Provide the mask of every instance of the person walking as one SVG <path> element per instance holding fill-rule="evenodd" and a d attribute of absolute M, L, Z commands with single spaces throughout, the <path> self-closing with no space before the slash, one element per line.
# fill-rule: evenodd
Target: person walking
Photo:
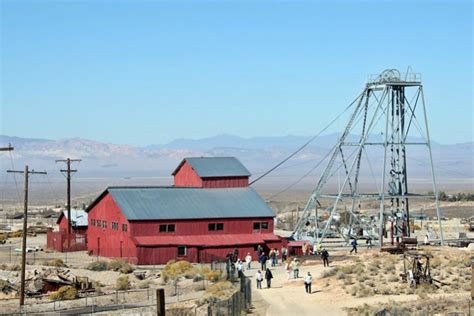
<path fill-rule="evenodd" d="M 322 248 L 321 243 L 318 243 L 316 246 L 316 251 L 315 249 L 316 254 L 321 254 Z"/>
<path fill-rule="evenodd" d="M 263 251 L 263 249 L 261 245 L 258 245 L 257 248 L 257 257 L 258 259 L 261 255 Z"/>
<path fill-rule="evenodd" d="M 280 253 L 279 253 L 278 249 L 275 248 L 274 250 L 275 254 L 275 264 L 278 265 L 278 258 Z"/>
<path fill-rule="evenodd" d="M 303 243 L 302 248 L 302 255 L 305 256 L 307 255 L 307 250 L 308 248 L 306 243 Z"/>
<path fill-rule="evenodd" d="M 328 251 L 324 248 L 321 253 L 321 257 L 323 261 L 324 267 L 329 267 L 329 255 Z"/>
<path fill-rule="evenodd" d="M 369 236 L 366 241 L 366 243 L 367 249 L 371 249 L 372 247 L 372 238 Z"/>
<path fill-rule="evenodd" d="M 261 265 L 261 270 L 265 271 L 266 269 L 266 263 L 268 258 L 267 257 L 263 251 L 259 258 L 259 261 Z"/>
<path fill-rule="evenodd" d="M 270 288 L 271 286 L 271 280 L 273 277 L 272 273 L 269 268 L 267 268 L 265 273 L 265 277 L 267 284 L 267 288 Z"/>
<path fill-rule="evenodd" d="M 287 274 L 287 279 L 289 280 L 291 277 L 291 273 L 292 269 L 291 266 L 291 262 L 290 258 L 288 258 L 285 263 L 285 270 Z"/>
<path fill-rule="evenodd" d="M 286 262 L 287 256 L 287 249 L 284 245 L 281 249 L 282 258 L 282 262 Z"/>
<path fill-rule="evenodd" d="M 304 281 L 306 293 L 311 294 L 311 288 L 312 280 L 312 276 L 310 272 L 308 272 L 306 277 L 305 275 Z"/>
<path fill-rule="evenodd" d="M 293 271 L 293 275 L 296 280 L 299 276 L 299 260 L 298 262 L 297 258 L 294 258 L 291 264 L 291 267 Z"/>
<path fill-rule="evenodd" d="M 275 265 L 275 250 L 272 248 L 269 253 L 269 257 L 271 262 L 271 266 L 274 267 Z"/>
<path fill-rule="evenodd" d="M 262 283 L 263 278 L 262 274 L 260 270 L 258 270 L 256 274 L 256 277 L 257 289 L 262 289 L 261 283 Z"/>
<path fill-rule="evenodd" d="M 247 267 L 247 269 L 250 270 L 251 268 L 252 257 L 250 253 L 247 253 L 246 258 L 245 256 L 245 260 Z"/>
<path fill-rule="evenodd" d="M 352 238 L 351 244 L 352 248 L 350 252 L 351 254 L 354 251 L 357 255 L 357 241 L 355 237 L 353 240 Z"/>
<path fill-rule="evenodd" d="M 239 258 L 236 264 L 237 271 L 238 273 L 238 277 L 240 278 L 244 277 L 244 272 L 243 274 L 244 265 L 243 263 Z"/>

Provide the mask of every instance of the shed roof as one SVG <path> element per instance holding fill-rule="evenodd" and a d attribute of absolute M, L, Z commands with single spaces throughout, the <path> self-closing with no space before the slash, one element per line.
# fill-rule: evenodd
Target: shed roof
<path fill-rule="evenodd" d="M 225 218 L 244 218 L 267 217 L 274 217 L 275 215 L 273 211 L 258 194 L 253 189 L 248 187 L 242 188 L 219 188 L 207 189 L 203 188 L 159 187 L 109 187 L 96 201 L 89 206 L 88 211 L 108 192 L 121 210 L 125 217 L 129 220 L 153 220 L 186 219 Z"/>
<path fill-rule="evenodd" d="M 246 176 L 250 176 L 251 175 L 249 171 L 237 158 L 233 157 L 190 157 L 188 158 L 184 158 L 177 168 L 173 171 L 172 175 L 176 175 L 176 174 L 185 162 L 188 162 L 191 166 L 201 178 L 212 177 Z"/>
<path fill-rule="evenodd" d="M 215 246 L 230 246 L 251 244 L 253 245 L 270 241 L 280 241 L 279 237 L 271 233 L 265 233 L 263 234 L 230 234 L 208 235 L 169 236 L 138 236 L 134 237 L 135 241 L 138 246 L 154 246 L 161 245 L 159 246 L 175 245 L 198 246 L 206 246 L 210 247 Z"/>
<path fill-rule="evenodd" d="M 88 213 L 84 210 L 78 210 L 72 209 L 71 212 L 71 220 L 72 226 L 88 226 Z M 62 213 L 58 219 L 57 224 L 61 219 L 62 215 L 63 216 L 67 219 L 67 210 L 63 210 Z"/>

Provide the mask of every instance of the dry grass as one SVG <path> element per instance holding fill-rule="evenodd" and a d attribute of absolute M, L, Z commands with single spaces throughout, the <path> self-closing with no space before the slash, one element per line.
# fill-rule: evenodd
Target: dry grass
<path fill-rule="evenodd" d="M 21 270 L 21 266 L 18 264 L 1 264 L 0 266 L 0 270 L 11 271 L 19 271 Z"/>
<path fill-rule="evenodd" d="M 119 277 L 118 277 L 116 281 L 115 289 L 118 290 L 127 290 L 131 288 L 128 276 L 124 275 Z"/>
<path fill-rule="evenodd" d="M 165 283 L 166 282 L 170 281 L 175 282 L 177 282 L 179 278 L 184 276 L 187 273 L 193 268 L 189 262 L 183 260 L 179 261 L 171 260 L 166 265 L 162 271 L 161 275 Z"/>
<path fill-rule="evenodd" d="M 98 261 L 91 262 L 87 267 L 87 269 L 94 271 L 106 271 L 107 269 L 107 261 L 102 260 L 98 260 Z"/>
<path fill-rule="evenodd" d="M 50 299 L 55 301 L 58 300 L 72 300 L 77 298 L 78 297 L 78 293 L 76 289 L 72 286 L 63 286 L 57 291 L 50 294 L 49 297 Z"/>
<path fill-rule="evenodd" d="M 132 272 L 134 271 L 134 267 L 132 266 L 126 261 L 122 259 L 115 259 L 113 260 L 108 262 L 107 264 L 107 268 L 108 270 L 117 271 L 121 273 L 127 274 Z"/>
<path fill-rule="evenodd" d="M 64 260 L 58 259 L 52 259 L 50 260 L 46 260 L 42 262 L 42 265 L 48 266 L 61 267 L 67 267 L 67 265 L 62 261 Z"/>
<path fill-rule="evenodd" d="M 209 286 L 206 290 L 203 297 L 203 301 L 200 303 L 212 302 L 229 298 L 236 290 L 233 286 L 231 282 L 227 281 L 220 281 L 216 283 Z"/>

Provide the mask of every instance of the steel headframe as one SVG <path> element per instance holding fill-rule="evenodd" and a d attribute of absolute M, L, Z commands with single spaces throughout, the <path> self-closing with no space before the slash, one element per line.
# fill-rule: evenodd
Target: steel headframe
<path fill-rule="evenodd" d="M 339 203 L 349 213 L 350 219 L 345 232 L 337 230 L 347 243 L 352 236 L 352 230 L 355 225 L 361 228 L 373 239 L 378 239 L 381 247 L 386 230 L 386 223 L 390 222 L 391 242 L 398 242 L 400 238 L 410 236 L 409 217 L 409 199 L 434 197 L 436 207 L 441 241 L 444 245 L 444 239 L 431 148 L 426 109 L 420 74 L 407 73 L 403 79 L 398 70 L 388 69 L 377 75 L 370 76 L 363 92 L 360 96 L 345 128 L 332 150 L 329 160 L 314 189 L 293 232 L 293 237 L 298 240 L 305 239 L 314 243 L 321 243 L 331 230 Z M 408 193 L 407 159 L 406 146 L 422 146 L 428 149 L 433 194 L 423 195 Z M 377 193 L 361 193 L 358 188 L 362 157 L 365 153 L 370 168 L 370 162 L 365 149 L 369 146 L 377 146 L 383 150 L 383 163 L 380 186 Z M 356 209 L 360 202 L 367 200 L 381 201 L 377 223 L 364 221 Z M 336 194 L 322 194 L 325 187 L 339 169 L 344 169 L 345 176 Z M 326 209 L 329 214 L 322 232 L 319 231 L 318 208 L 321 208 L 321 199 L 333 200 Z M 384 141 L 368 141 L 380 119 L 385 119 L 381 127 Z M 422 141 L 408 139 L 409 132 L 414 126 L 419 130 Z M 420 125 L 415 114 L 421 103 L 424 126 Z M 349 141 L 351 132 L 359 137 L 357 142 Z M 407 89 L 414 93 L 410 103 L 406 94 Z M 354 148 L 350 155 L 346 154 L 348 148 Z M 346 205 L 346 200 L 350 206 Z"/>

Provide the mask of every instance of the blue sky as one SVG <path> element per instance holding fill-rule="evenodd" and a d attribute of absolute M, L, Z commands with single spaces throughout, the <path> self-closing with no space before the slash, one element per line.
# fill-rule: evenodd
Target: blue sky
<path fill-rule="evenodd" d="M 1 82 L 0 133 L 13 136 L 48 138 L 80 137 L 115 143 L 142 145 L 164 143 L 177 138 L 200 138 L 226 133 L 242 136 L 313 135 L 343 109 L 361 90 L 368 75 L 390 67 L 404 70 L 409 66 L 423 74 L 432 138 L 443 143 L 473 141 L 473 100 L 472 1 L 329 1 L 299 2 L 241 1 L 208 2 L 188 1 L 13 1 L 1 0 Z M 342 125 L 336 125 L 329 132 L 337 132 Z"/>

